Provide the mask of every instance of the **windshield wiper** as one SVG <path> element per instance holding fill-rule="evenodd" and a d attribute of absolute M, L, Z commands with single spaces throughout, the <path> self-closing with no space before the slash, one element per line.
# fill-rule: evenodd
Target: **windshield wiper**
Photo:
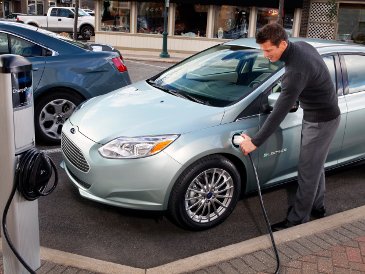
<path fill-rule="evenodd" d="M 186 99 L 190 99 L 188 97 L 174 90 L 169 89 L 159 85 L 154 82 L 154 81 L 150 79 L 146 81 L 148 82 L 148 83 L 154 87 L 155 87 L 165 92 L 176 96 L 179 97 Z"/>
<path fill-rule="evenodd" d="M 164 87 L 157 84 L 156 84 L 154 80 L 148 79 L 147 82 L 154 87 L 155 87 L 165 92 L 181 98 L 188 99 L 188 100 L 196 102 L 202 104 L 207 104 L 209 103 L 200 100 L 187 93 L 182 93 L 175 90 L 169 89 Z"/>

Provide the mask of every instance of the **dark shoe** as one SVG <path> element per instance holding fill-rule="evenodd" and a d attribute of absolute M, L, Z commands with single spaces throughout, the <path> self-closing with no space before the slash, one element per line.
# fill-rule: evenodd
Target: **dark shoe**
<path fill-rule="evenodd" d="M 312 209 L 311 214 L 311 216 L 317 219 L 322 218 L 326 216 L 326 209 L 323 207 L 319 209 Z"/>
<path fill-rule="evenodd" d="M 271 230 L 274 231 L 278 231 L 289 228 L 295 226 L 295 224 L 294 224 L 289 221 L 285 219 L 284 221 L 271 225 Z"/>

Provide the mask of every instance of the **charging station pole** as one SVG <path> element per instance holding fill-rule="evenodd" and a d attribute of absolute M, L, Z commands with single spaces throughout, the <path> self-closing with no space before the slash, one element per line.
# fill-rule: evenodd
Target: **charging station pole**
<path fill-rule="evenodd" d="M 0 156 L 0 205 L 1 215 L 11 192 L 14 182 L 14 178 L 18 155 L 34 147 L 35 146 L 34 127 L 33 87 L 32 82 L 32 65 L 26 58 L 17 55 L 8 54 L 0 56 Z M 23 198 L 20 193 L 16 192 L 14 199 L 10 207 L 7 222 L 7 230 L 15 248 L 30 267 L 35 270 L 40 267 L 40 249 L 39 232 L 38 209 L 38 200 L 28 201 Z M 10 248 L 5 239 L 3 230 L 1 228 L 4 274 L 24 274 L 29 273 L 17 259 Z"/>

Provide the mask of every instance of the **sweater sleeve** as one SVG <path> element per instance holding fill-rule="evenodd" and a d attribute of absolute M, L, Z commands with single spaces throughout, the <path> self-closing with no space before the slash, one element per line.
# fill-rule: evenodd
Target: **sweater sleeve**
<path fill-rule="evenodd" d="M 258 147 L 262 145 L 275 131 L 279 126 L 294 105 L 298 99 L 300 95 L 306 84 L 306 77 L 301 73 L 297 72 L 295 73 L 285 73 L 282 80 L 282 87 L 281 92 L 275 105 L 273 110 L 270 114 L 266 120 L 263 125 L 257 133 L 251 140 L 254 145 Z"/>

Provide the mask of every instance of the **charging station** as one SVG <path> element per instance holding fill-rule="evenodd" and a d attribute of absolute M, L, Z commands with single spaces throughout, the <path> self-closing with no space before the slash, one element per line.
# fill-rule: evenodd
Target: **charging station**
<path fill-rule="evenodd" d="M 15 172 L 18 162 L 19 155 L 35 147 L 34 122 L 33 89 L 32 80 L 32 65 L 26 58 L 17 55 L 8 54 L 0 56 L 0 141 L 0 209 L 2 213 L 15 183 Z M 39 235 L 38 204 L 37 200 L 30 201 L 25 199 L 17 190 L 13 200 L 9 208 L 7 227 L 8 232 L 15 248 L 33 270 L 40 268 L 40 244 Z M 13 253 L 4 237 L 4 232 L 1 228 L 4 274 L 18 274 L 29 273 L 23 265 L 21 264 Z"/>

